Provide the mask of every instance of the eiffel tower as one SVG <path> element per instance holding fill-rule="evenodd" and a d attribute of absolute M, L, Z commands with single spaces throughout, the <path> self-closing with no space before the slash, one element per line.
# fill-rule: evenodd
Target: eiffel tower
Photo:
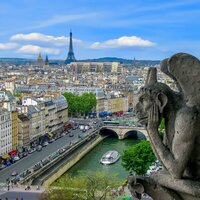
<path fill-rule="evenodd" d="M 69 50 L 68 55 L 66 61 L 65 59 L 65 64 L 70 64 L 68 63 L 75 62 L 76 61 L 73 50 L 72 37 L 72 33 L 70 30 L 70 35 Z"/>

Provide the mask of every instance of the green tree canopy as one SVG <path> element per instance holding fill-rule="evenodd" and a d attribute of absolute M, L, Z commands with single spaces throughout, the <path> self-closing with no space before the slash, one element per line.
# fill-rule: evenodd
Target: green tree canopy
<path fill-rule="evenodd" d="M 68 105 L 68 110 L 70 115 L 77 114 L 88 114 L 96 105 L 96 96 L 92 93 L 84 93 L 80 96 L 74 94 L 69 92 L 67 92 L 62 95 L 67 99 Z"/>
<path fill-rule="evenodd" d="M 145 174 L 149 167 L 156 159 L 156 158 L 153 152 L 149 141 L 143 140 L 137 144 L 128 148 L 129 149 L 124 150 L 122 157 L 122 166 L 128 171 L 134 171 L 136 174 L 141 175 Z"/>
<path fill-rule="evenodd" d="M 115 175 L 107 174 L 109 173 L 99 172 L 93 172 L 89 173 L 81 173 L 77 176 L 75 177 L 71 177 L 69 176 L 59 180 L 56 185 L 59 187 L 50 187 L 47 191 L 41 198 L 41 200 L 81 200 L 85 199 L 90 200 L 98 200 L 113 199 L 108 197 L 110 194 L 111 188 L 114 187 L 116 188 L 120 186 L 120 182 L 116 177 Z"/>

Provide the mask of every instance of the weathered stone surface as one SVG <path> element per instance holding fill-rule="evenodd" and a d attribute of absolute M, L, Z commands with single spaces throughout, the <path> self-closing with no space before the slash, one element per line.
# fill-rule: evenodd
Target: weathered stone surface
<path fill-rule="evenodd" d="M 170 59 L 165 59 L 161 64 L 161 70 L 174 80 L 180 92 L 176 92 L 172 90 L 165 84 L 157 82 L 157 72 L 156 68 L 151 68 L 150 67 L 145 85 L 140 92 L 139 100 L 135 108 L 137 116 L 140 122 L 145 125 L 154 153 L 167 172 L 157 173 L 150 177 L 137 177 L 137 179 L 133 181 L 130 180 L 130 190 L 134 191 L 134 188 L 137 184 L 139 180 L 142 181 L 139 185 L 144 187 L 144 192 L 156 199 L 174 199 L 193 200 L 200 199 L 200 117 L 200 61 L 196 58 L 188 54 L 182 53 L 173 55 Z M 162 118 L 164 118 L 165 124 L 165 132 L 163 141 L 160 136 L 158 129 Z M 162 198 L 158 195 L 162 193 Z"/>

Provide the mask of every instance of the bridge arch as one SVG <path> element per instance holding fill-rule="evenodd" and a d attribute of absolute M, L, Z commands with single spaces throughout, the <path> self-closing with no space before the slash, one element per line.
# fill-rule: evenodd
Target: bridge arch
<path fill-rule="evenodd" d="M 140 131 L 136 130 L 128 130 L 128 131 L 124 133 L 123 139 L 127 138 L 140 139 L 146 139 L 146 138 L 145 134 Z"/>
<path fill-rule="evenodd" d="M 113 130 L 105 127 L 104 129 L 104 127 L 100 129 L 99 134 L 102 136 L 116 137 L 118 138 L 118 134 Z"/>

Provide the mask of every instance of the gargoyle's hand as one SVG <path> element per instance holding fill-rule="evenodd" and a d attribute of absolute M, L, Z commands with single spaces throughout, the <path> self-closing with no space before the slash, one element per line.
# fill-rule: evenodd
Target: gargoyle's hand
<path fill-rule="evenodd" d="M 144 192 L 144 188 L 142 184 L 138 183 L 137 184 L 137 180 L 135 176 L 134 175 L 130 175 L 128 178 L 128 186 L 129 190 L 133 196 L 134 196 L 136 192 L 140 194 L 142 194 Z"/>
<path fill-rule="evenodd" d="M 149 111 L 148 114 L 148 120 L 147 129 L 150 130 L 158 130 L 159 124 L 160 126 L 160 120 L 161 122 L 160 118 L 159 109 L 157 105 L 155 104 L 153 104 L 153 105 Z"/>

